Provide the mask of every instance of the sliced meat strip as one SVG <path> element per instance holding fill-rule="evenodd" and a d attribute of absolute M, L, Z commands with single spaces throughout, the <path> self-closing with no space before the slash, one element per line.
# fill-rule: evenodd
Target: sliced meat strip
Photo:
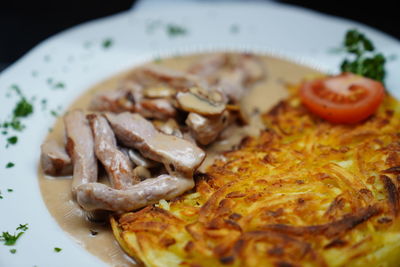
<path fill-rule="evenodd" d="M 204 58 L 190 67 L 189 72 L 207 81 L 209 85 L 214 87 L 226 96 L 230 102 L 238 103 L 246 92 L 248 88 L 261 79 L 265 78 L 265 70 L 259 57 L 249 54 L 218 53 Z"/>
<path fill-rule="evenodd" d="M 245 74 L 246 79 L 245 81 L 247 85 L 250 85 L 265 78 L 266 74 L 266 71 L 263 62 L 262 62 L 260 57 L 254 55 L 248 54 L 242 54 L 242 59 L 239 64 L 239 68 L 242 69 Z"/>
<path fill-rule="evenodd" d="M 89 110 L 98 111 L 107 111 L 111 112 L 118 113 L 126 111 L 134 111 L 135 109 L 134 103 L 129 99 L 130 89 L 122 88 L 117 90 L 111 91 L 101 92 L 94 95 L 89 106 Z"/>
<path fill-rule="evenodd" d="M 141 208 L 148 205 L 156 203 L 162 199 L 170 200 L 180 195 L 194 187 L 194 183 L 193 179 L 183 178 L 164 174 L 154 178 L 147 179 L 138 184 L 134 185 L 127 189 L 123 190 L 117 190 L 100 183 L 95 183 L 83 184 L 77 188 L 77 200 L 81 207 L 87 211 L 104 210 L 123 212 L 129 211 Z"/>
<path fill-rule="evenodd" d="M 72 191 L 74 194 L 77 187 L 82 184 L 96 182 L 98 177 L 98 171 L 97 160 L 94 151 L 94 142 L 92 132 L 84 113 L 80 110 L 74 110 L 67 113 L 64 117 L 64 121 L 66 130 L 67 142 L 67 151 L 72 160 L 73 166 Z"/>
<path fill-rule="evenodd" d="M 140 166 L 146 168 L 151 168 L 157 166 L 159 163 L 152 160 L 146 158 L 142 156 L 139 152 L 134 149 L 127 149 L 127 153 L 130 159 L 135 165 Z"/>
<path fill-rule="evenodd" d="M 132 164 L 128 156 L 118 149 L 114 133 L 107 121 L 103 116 L 95 114 L 91 114 L 87 116 L 94 136 L 95 153 L 97 157 L 103 165 L 110 179 L 111 184 L 113 188 L 120 189 L 128 187 L 136 183 L 140 182 L 140 179 L 134 175 Z"/>
<path fill-rule="evenodd" d="M 226 65 L 227 59 L 227 54 L 223 53 L 216 53 L 214 54 L 208 55 L 204 57 L 200 60 L 193 64 L 189 69 L 189 73 L 205 78 L 208 78 L 210 83 L 214 83 L 216 82 L 215 77 L 215 73 L 217 72 Z"/>
<path fill-rule="evenodd" d="M 156 65 L 149 65 L 136 70 L 132 73 L 128 79 L 135 82 L 139 84 L 144 88 L 148 87 L 161 86 L 167 86 L 179 91 L 180 90 L 184 90 L 191 87 L 198 86 L 205 86 L 205 84 L 195 76 L 181 71 L 173 70 L 163 67 Z"/>
<path fill-rule="evenodd" d="M 247 89 L 247 88 L 244 87 L 245 77 L 246 79 L 244 72 L 239 69 L 235 69 L 237 70 L 230 71 L 221 76 L 216 86 L 218 90 L 220 90 L 230 101 L 234 103 L 238 103 L 243 96 Z"/>
<path fill-rule="evenodd" d="M 54 140 L 51 139 L 44 142 L 41 146 L 41 156 L 40 160 L 41 162 L 41 166 L 45 174 L 55 176 L 64 176 L 72 174 L 72 164 L 71 159 L 67 153 L 64 147 L 60 145 Z"/>
<path fill-rule="evenodd" d="M 227 127 L 230 122 L 229 118 L 230 116 L 229 111 L 225 111 L 221 116 L 214 118 L 208 118 L 198 114 L 194 113 L 189 113 L 189 114 L 186 120 L 186 123 L 188 126 L 192 135 L 197 142 L 203 145 L 207 145 L 216 140 L 220 133 Z"/>
<path fill-rule="evenodd" d="M 126 113 L 115 114 L 107 113 L 106 116 L 112 127 L 119 141 L 127 147 L 134 148 L 140 151 L 142 155 L 155 161 L 162 162 L 170 174 L 175 173 L 180 173 L 187 177 L 192 177 L 193 173 L 205 158 L 205 152 L 195 145 L 183 139 L 171 135 L 167 135 L 156 130 L 152 123 L 148 121 L 138 114 Z"/>

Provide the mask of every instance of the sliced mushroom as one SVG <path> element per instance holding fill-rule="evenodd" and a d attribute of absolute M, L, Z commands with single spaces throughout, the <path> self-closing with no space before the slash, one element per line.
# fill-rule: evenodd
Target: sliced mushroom
<path fill-rule="evenodd" d="M 139 150 L 142 155 L 155 161 L 162 162 L 170 174 L 177 173 L 186 177 L 192 177 L 193 173 L 203 161 L 205 157 L 204 151 L 195 145 L 183 139 L 171 135 L 167 135 L 156 130 L 152 123 L 148 121 L 138 114 L 126 113 L 115 114 L 107 113 L 106 116 L 112 127 L 119 141 L 126 146 L 132 148 Z"/>
<path fill-rule="evenodd" d="M 96 182 L 98 177 L 98 173 L 97 160 L 94 151 L 94 142 L 92 132 L 84 113 L 80 110 L 74 110 L 67 113 L 64 117 L 64 121 L 66 130 L 67 142 L 66 148 L 68 153 L 72 160 L 73 166 L 72 188 L 72 192 L 75 193 L 77 187 L 82 184 Z"/>
<path fill-rule="evenodd" d="M 87 211 L 106 210 L 122 212 L 130 211 L 144 207 L 144 206 L 156 203 L 161 199 L 169 200 L 174 198 L 195 187 L 193 179 L 187 178 L 176 177 L 164 174 L 154 178 L 145 180 L 124 190 L 117 190 L 100 183 L 96 183 L 82 184 L 77 190 L 77 200 L 81 207 Z"/>
<path fill-rule="evenodd" d="M 41 146 L 41 158 L 40 158 L 42 170 L 43 170 L 45 174 L 55 176 L 64 176 L 72 174 L 72 164 L 71 159 L 67 153 L 64 147 L 60 145 L 54 140 L 51 139 L 44 142 Z"/>
<path fill-rule="evenodd" d="M 181 138 L 183 137 L 183 135 L 176 120 L 175 120 L 171 118 L 166 121 L 162 121 L 156 120 L 158 121 L 153 121 L 153 125 L 161 132 L 166 134 L 175 136 Z"/>
<path fill-rule="evenodd" d="M 190 88 L 192 89 L 186 92 L 178 92 L 176 96 L 177 101 L 180 108 L 188 112 L 194 112 L 206 116 L 213 116 L 220 115 L 226 109 L 226 105 L 222 102 L 214 101 L 208 97 L 204 94 L 200 94 L 198 88 Z M 217 94 L 215 91 L 214 98 Z"/>
<path fill-rule="evenodd" d="M 110 179 L 112 187 L 117 189 L 126 188 L 136 183 L 140 182 L 140 179 L 134 175 L 132 164 L 128 156 L 118 149 L 116 142 L 115 136 L 107 121 L 103 116 L 95 114 L 91 114 L 87 116 L 94 136 L 95 153 L 97 157 L 103 165 Z"/>
<path fill-rule="evenodd" d="M 216 140 L 220 133 L 227 127 L 230 122 L 230 115 L 228 111 L 225 111 L 221 116 L 214 118 L 208 118 L 195 113 L 190 113 L 187 118 L 186 123 L 188 126 L 192 135 L 197 142 L 203 145 L 207 145 Z"/>
<path fill-rule="evenodd" d="M 170 87 L 162 86 L 158 86 L 156 87 L 152 87 L 144 88 L 143 91 L 143 96 L 147 98 L 170 98 L 174 96 L 176 92 L 176 90 Z"/>

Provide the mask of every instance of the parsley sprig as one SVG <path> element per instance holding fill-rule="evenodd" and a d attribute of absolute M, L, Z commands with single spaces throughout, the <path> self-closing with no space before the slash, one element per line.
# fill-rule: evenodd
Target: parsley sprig
<path fill-rule="evenodd" d="M 372 42 L 366 36 L 355 29 L 351 29 L 346 33 L 343 45 L 347 53 L 349 54 L 347 58 L 342 62 L 341 67 L 342 72 L 350 72 L 366 77 L 379 81 L 383 83 L 386 74 L 385 69 L 385 64 L 386 60 L 382 53 L 376 53 L 375 48 Z"/>
<path fill-rule="evenodd" d="M 20 232 L 18 233 L 13 235 L 8 232 L 3 232 L 1 236 L 0 237 L 0 241 L 3 241 L 4 243 L 4 245 L 10 246 L 15 245 L 15 244 L 19 238 L 24 232 Z"/>
<path fill-rule="evenodd" d="M 23 235 L 26 230 L 28 230 L 28 224 L 21 224 L 15 229 L 20 232 L 12 234 L 11 234 L 8 232 L 2 232 L 2 235 L 0 235 L 0 241 L 4 242 L 4 245 L 11 246 L 15 245 L 18 239 Z"/>

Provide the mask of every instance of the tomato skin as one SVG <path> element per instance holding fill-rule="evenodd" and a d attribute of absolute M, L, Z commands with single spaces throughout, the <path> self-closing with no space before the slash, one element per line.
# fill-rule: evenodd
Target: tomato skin
<path fill-rule="evenodd" d="M 306 82 L 300 87 L 300 97 L 304 105 L 314 114 L 330 122 L 335 123 L 353 124 L 364 120 L 374 113 L 378 108 L 383 100 L 385 94 L 385 90 L 382 84 L 374 80 L 350 73 L 344 73 L 337 75 Z"/>

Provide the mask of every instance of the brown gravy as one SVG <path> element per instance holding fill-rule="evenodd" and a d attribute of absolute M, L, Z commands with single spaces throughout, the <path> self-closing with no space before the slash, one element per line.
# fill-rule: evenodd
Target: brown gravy
<path fill-rule="evenodd" d="M 87 221 L 83 212 L 72 199 L 70 177 L 62 178 L 53 178 L 45 176 L 39 167 L 39 183 L 43 199 L 50 213 L 63 229 L 69 234 L 84 248 L 111 266 L 135 266 L 135 262 L 122 251 L 112 235 L 111 227 L 107 224 L 101 225 Z M 268 56 L 261 56 L 267 71 L 267 79 L 255 86 L 242 101 L 241 105 L 246 114 L 252 114 L 250 125 L 243 128 L 233 127 L 228 138 L 211 146 L 207 149 L 208 157 L 199 170 L 204 170 L 206 166 L 210 164 L 219 152 L 230 149 L 246 135 L 257 135 L 262 125 L 255 111 L 259 114 L 268 110 L 281 99 L 287 96 L 284 83 L 299 83 L 304 76 L 319 74 L 316 70 L 280 59 Z M 84 109 L 88 106 L 92 96 L 96 92 L 110 90 L 114 90 L 119 82 L 127 73 L 126 72 L 110 78 L 96 85 L 85 92 L 67 109 L 70 110 L 79 108 Z M 159 64 L 173 69 L 184 70 L 202 55 L 186 56 L 164 59 Z M 63 142 L 64 136 L 64 130 L 62 116 L 56 122 L 51 133 L 47 137 Z"/>

